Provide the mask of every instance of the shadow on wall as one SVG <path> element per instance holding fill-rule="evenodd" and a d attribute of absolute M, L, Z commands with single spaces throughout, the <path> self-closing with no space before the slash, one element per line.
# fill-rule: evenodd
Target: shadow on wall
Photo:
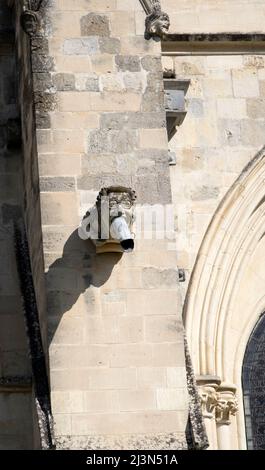
<path fill-rule="evenodd" d="M 110 253 L 96 254 L 96 249 L 91 240 L 81 240 L 78 234 L 78 230 L 75 230 L 65 243 L 62 256 L 54 261 L 50 266 L 46 276 L 46 282 L 49 320 L 48 318 L 48 337 L 49 345 L 52 341 L 55 333 L 64 313 L 68 312 L 77 303 L 75 315 L 79 315 L 83 314 L 84 307 L 90 315 L 94 305 L 95 297 L 95 291 L 90 287 L 99 287 L 105 284 L 109 278 L 116 263 L 121 259 L 122 253 Z M 83 294 L 84 303 L 78 303 L 78 298 Z"/>

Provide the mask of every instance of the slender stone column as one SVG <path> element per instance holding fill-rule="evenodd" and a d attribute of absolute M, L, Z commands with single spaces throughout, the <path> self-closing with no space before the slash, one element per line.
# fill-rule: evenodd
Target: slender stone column
<path fill-rule="evenodd" d="M 218 401 L 218 395 L 217 390 L 221 382 L 220 377 L 210 376 L 198 376 L 197 379 L 197 383 L 201 399 L 203 418 L 204 416 L 205 425 L 209 441 L 209 445 L 208 450 L 214 450 L 218 449 L 216 429 L 215 412 Z"/>
<path fill-rule="evenodd" d="M 223 383 L 218 390 L 218 402 L 216 406 L 216 419 L 217 427 L 218 449 L 223 450 L 228 450 L 232 448 L 231 445 L 232 440 L 231 431 L 231 415 L 235 415 L 238 410 L 238 406 L 237 399 L 235 393 L 237 388 L 233 385 Z"/>

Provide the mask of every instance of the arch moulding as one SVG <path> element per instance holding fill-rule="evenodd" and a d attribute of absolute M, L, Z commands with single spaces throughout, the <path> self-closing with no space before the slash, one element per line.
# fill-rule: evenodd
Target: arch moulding
<path fill-rule="evenodd" d="M 230 449 L 245 449 L 246 445 L 243 402 L 241 384 L 241 373 L 244 354 L 249 337 L 259 317 L 265 308 L 265 265 L 264 261 L 265 239 L 264 235 L 265 229 L 265 147 L 264 147 L 245 168 L 228 192 L 219 206 L 210 224 L 202 242 L 191 277 L 184 308 L 184 319 L 188 342 L 195 371 L 201 391 L 202 403 L 207 404 L 205 415 L 208 421 L 207 428 L 212 448 Z"/>

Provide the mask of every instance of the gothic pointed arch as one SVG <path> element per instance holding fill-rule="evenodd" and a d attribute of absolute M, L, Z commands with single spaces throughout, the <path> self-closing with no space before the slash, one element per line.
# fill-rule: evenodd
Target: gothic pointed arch
<path fill-rule="evenodd" d="M 196 374 L 205 377 L 219 377 L 222 386 L 235 386 L 239 402 L 239 411 L 237 415 L 237 446 L 245 449 L 245 434 L 241 379 L 243 359 L 249 337 L 260 315 L 265 309 L 265 265 L 264 260 L 265 240 L 265 146 L 262 149 L 246 167 L 228 192 L 215 213 L 202 242 L 193 271 L 185 303 L 184 318 L 190 350 Z"/>

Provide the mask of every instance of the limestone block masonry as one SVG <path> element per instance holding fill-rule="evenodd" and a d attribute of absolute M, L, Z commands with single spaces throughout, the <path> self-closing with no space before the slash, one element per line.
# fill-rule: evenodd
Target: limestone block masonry
<path fill-rule="evenodd" d="M 108 253 L 96 255 L 94 245 L 78 237 L 77 228 L 81 219 L 91 205 L 102 187 L 117 185 L 135 188 L 138 204 L 171 204 L 171 198 L 160 42 L 144 39 L 145 13 L 140 2 L 65 0 L 54 0 L 46 3 L 38 35 L 30 39 L 36 124 L 37 130 L 37 158 L 40 178 L 42 231 L 46 272 L 49 353 L 52 403 L 57 448 L 70 449 L 177 449 L 185 447 L 185 431 L 188 412 L 181 313 L 178 307 L 178 276 L 175 251 L 168 251 L 168 240 L 136 240 L 135 251 L 130 254 Z"/>

